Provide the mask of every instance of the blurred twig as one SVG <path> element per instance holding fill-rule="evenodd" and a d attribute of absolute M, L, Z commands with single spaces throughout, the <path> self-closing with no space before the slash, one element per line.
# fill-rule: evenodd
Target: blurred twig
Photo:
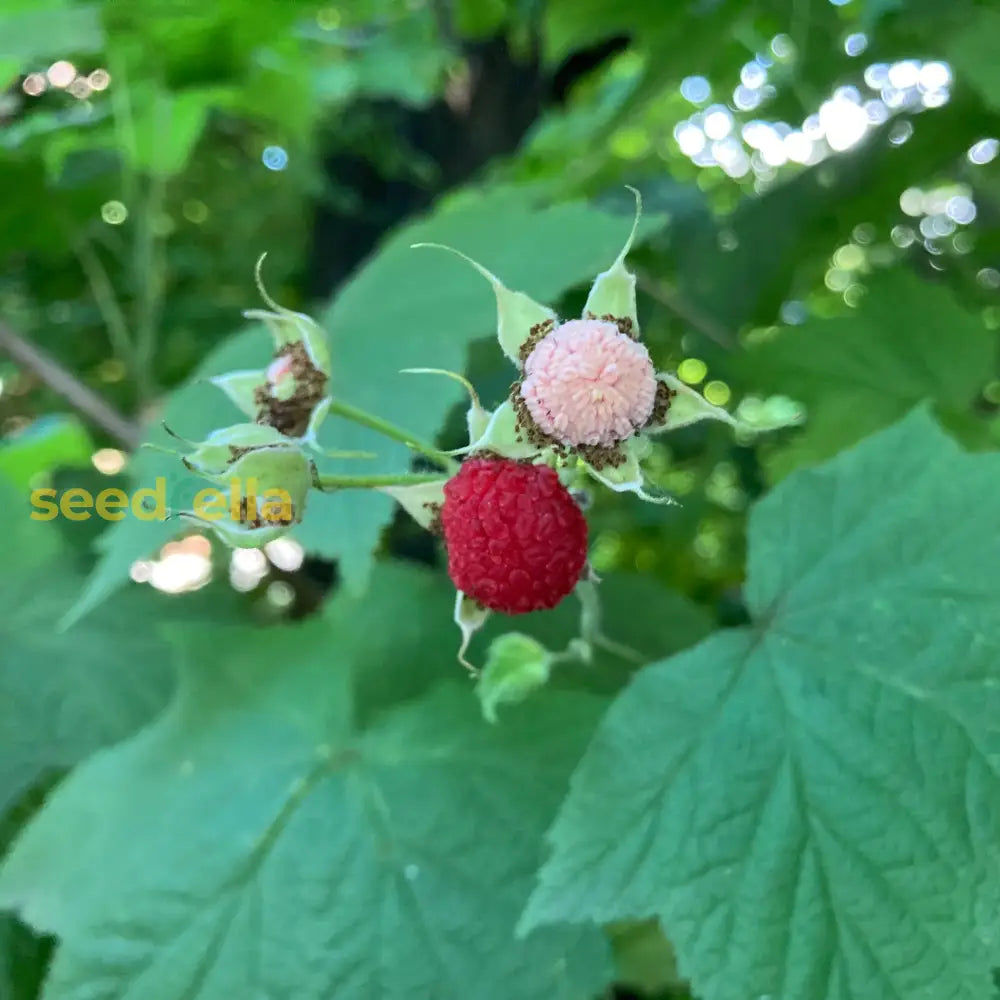
<path fill-rule="evenodd" d="M 736 335 L 725 326 L 700 310 L 669 285 L 655 279 L 647 273 L 639 271 L 637 275 L 638 284 L 641 290 L 672 312 L 681 320 L 726 350 L 735 350 L 739 345 Z"/>
<path fill-rule="evenodd" d="M 105 267 L 85 236 L 72 242 L 74 249 L 89 284 L 93 296 L 106 327 L 112 349 L 122 362 L 130 368 L 134 367 L 134 350 L 128 324 Z"/>
<path fill-rule="evenodd" d="M 142 437 L 140 428 L 117 411 L 53 358 L 0 321 L 0 351 L 9 355 L 15 362 L 34 373 L 42 382 L 65 399 L 80 413 L 102 429 L 130 451 L 138 447 Z"/>

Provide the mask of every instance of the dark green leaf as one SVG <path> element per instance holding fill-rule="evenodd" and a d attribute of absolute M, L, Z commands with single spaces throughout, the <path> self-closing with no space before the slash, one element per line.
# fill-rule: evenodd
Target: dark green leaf
<path fill-rule="evenodd" d="M 0 874 L 0 900 L 36 927 L 59 934 L 61 943 L 45 993 L 46 1000 L 116 1000 L 134 992 L 152 1000 L 225 1000 L 257 993 L 320 1000 L 331 997 L 467 998 L 471 983 L 484 1000 L 571 1000 L 596 993 L 610 976 L 608 946 L 594 930 L 546 929 L 525 941 L 515 940 L 514 927 L 540 858 L 541 840 L 601 704 L 589 695 L 547 691 L 508 712 L 503 725 L 488 726 L 460 666 L 448 662 L 454 681 L 360 723 L 352 680 L 381 669 L 385 635 L 397 626 L 391 601 L 407 593 L 388 582 L 369 598 L 381 611 L 381 628 L 344 630 L 339 611 L 301 626 L 256 630 L 197 628 L 177 636 L 184 666 L 178 699 L 152 727 L 78 768 L 26 829 Z M 412 655 L 452 660 L 441 651 L 452 621 L 413 617 L 424 626 Z"/>
<path fill-rule="evenodd" d="M 798 466 L 826 458 L 901 417 L 920 401 L 932 400 L 945 410 L 967 414 L 993 371 L 996 358 L 996 335 L 987 330 L 980 316 L 967 311 L 946 288 L 923 281 L 906 271 L 894 269 L 874 274 L 860 307 L 834 319 L 813 319 L 800 326 L 786 327 L 774 338 L 747 352 L 742 362 L 752 384 L 790 396 L 806 404 L 806 426 L 788 448 L 778 453 L 772 466 L 779 476 Z"/>

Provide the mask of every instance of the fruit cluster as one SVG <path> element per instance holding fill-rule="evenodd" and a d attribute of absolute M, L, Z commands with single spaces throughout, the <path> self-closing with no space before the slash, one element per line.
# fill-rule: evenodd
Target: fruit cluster
<path fill-rule="evenodd" d="M 573 487 L 583 477 L 617 492 L 630 492 L 654 504 L 675 501 L 648 488 L 642 468 L 653 435 L 703 419 L 720 420 L 736 426 L 734 418 L 670 374 L 657 371 L 639 333 L 635 277 L 624 266 L 639 224 L 641 205 L 636 191 L 637 208 L 632 230 L 615 262 L 593 280 L 581 317 L 565 319 L 521 292 L 510 291 L 493 273 L 453 248 L 427 243 L 458 255 L 488 280 L 496 297 L 498 345 L 518 370 L 508 397 L 493 412 L 483 409 L 471 385 L 459 374 L 421 368 L 458 379 L 469 389 L 468 445 L 448 454 L 415 442 L 410 434 L 335 399 L 330 393 L 330 357 L 324 332 L 309 317 L 277 306 L 266 294 L 257 272 L 258 286 L 269 308 L 244 314 L 267 324 L 274 341 L 273 359 L 263 370 L 235 371 L 211 379 L 252 421 L 217 431 L 183 459 L 188 468 L 218 484 L 250 473 L 264 490 L 285 490 L 287 503 L 209 526 L 232 545 L 258 546 L 288 530 L 301 519 L 310 489 L 375 488 L 392 496 L 423 526 L 440 535 L 447 553 L 449 575 L 456 588 L 455 620 L 462 632 L 461 662 L 473 634 L 493 611 L 513 616 L 553 608 L 576 590 L 584 607 L 583 636 L 564 654 L 549 654 L 523 636 L 492 651 L 489 661 L 502 676 L 503 701 L 528 677 L 539 684 L 559 655 L 586 656 L 596 633 L 588 624 L 589 590 L 597 580 L 587 564 L 588 527 Z M 317 451 L 317 428 L 330 413 L 355 420 L 415 447 L 445 469 L 441 474 L 386 476 L 319 476 L 307 450 Z M 529 665 L 519 673 L 510 666 L 528 656 Z"/>

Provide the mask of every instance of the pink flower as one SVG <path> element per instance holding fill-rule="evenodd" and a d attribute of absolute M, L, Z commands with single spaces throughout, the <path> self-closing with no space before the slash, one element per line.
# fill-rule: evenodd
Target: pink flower
<path fill-rule="evenodd" d="M 491 284 L 497 301 L 497 336 L 500 347 L 520 371 L 507 399 L 491 413 L 483 412 L 475 399 L 468 415 L 470 443 L 462 452 L 557 464 L 571 476 L 580 467 L 602 484 L 618 492 L 631 492 L 650 502 L 673 503 L 669 496 L 648 491 L 641 462 L 650 454 L 651 436 L 709 418 L 742 427 L 725 409 L 714 405 L 673 374 L 656 370 L 641 338 L 636 296 L 636 278 L 624 264 L 638 231 L 642 204 L 638 191 L 631 189 L 636 198 L 636 211 L 631 232 L 613 264 L 594 278 L 579 319 L 562 320 L 552 308 L 536 301 L 524 292 L 511 290 L 492 272 L 458 250 L 439 244 L 414 244 L 441 248 L 460 256 Z"/>
<path fill-rule="evenodd" d="M 645 346 L 620 331 L 615 322 L 592 319 L 578 319 L 564 322 L 542 338 L 525 360 L 521 395 L 536 425 L 547 435 L 568 446 L 593 445 L 610 448 L 631 437 L 649 421 L 656 400 L 657 382 L 655 369 Z"/>

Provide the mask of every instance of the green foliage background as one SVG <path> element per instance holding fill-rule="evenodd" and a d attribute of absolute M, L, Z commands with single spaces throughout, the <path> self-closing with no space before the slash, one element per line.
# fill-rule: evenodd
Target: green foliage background
<path fill-rule="evenodd" d="M 774 1000 L 989 1000 L 1000 961 L 1000 531 L 994 501 L 999 489 L 1000 15 L 989 0 L 679 0 L 353 0 L 347 3 L 0 0 L 0 503 L 6 514 L 0 600 L 0 1000 L 348 1000 L 355 997 Z M 513 375 L 496 346 L 490 288 L 461 262 L 410 244 L 452 244 L 563 316 L 578 315 L 591 280 L 616 257 L 634 207 L 625 184 L 641 190 L 646 210 L 633 254 L 643 335 L 658 369 L 676 372 L 734 412 L 800 412 L 801 422 L 755 439 L 702 423 L 657 439 L 649 476 L 679 507 L 598 492 L 588 515 L 606 633 L 638 654 L 557 669 L 546 688 L 487 722 L 454 653 L 453 592 L 439 545 L 379 493 L 315 494 L 294 537 L 301 554 L 240 559 L 174 521 L 32 521 L 30 490 L 148 486 L 165 475 L 174 507 L 199 486 L 169 456 L 137 445 L 199 438 L 239 416 L 205 377 L 266 362 L 270 341 L 242 312 L 259 306 L 252 265 L 266 251 L 265 282 L 279 303 L 315 316 L 331 338 L 333 393 L 448 449 L 463 445 L 465 396 L 457 383 L 400 373 L 417 365 L 466 373 L 488 407 L 504 398 Z M 377 451 L 366 473 L 422 469 L 405 447 L 332 417 L 322 430 L 323 447 Z M 515 627 L 558 649 L 576 633 L 572 599 L 555 611 L 490 623 L 474 648 Z M 356 463 L 323 459 L 321 472 L 357 471 Z"/>

